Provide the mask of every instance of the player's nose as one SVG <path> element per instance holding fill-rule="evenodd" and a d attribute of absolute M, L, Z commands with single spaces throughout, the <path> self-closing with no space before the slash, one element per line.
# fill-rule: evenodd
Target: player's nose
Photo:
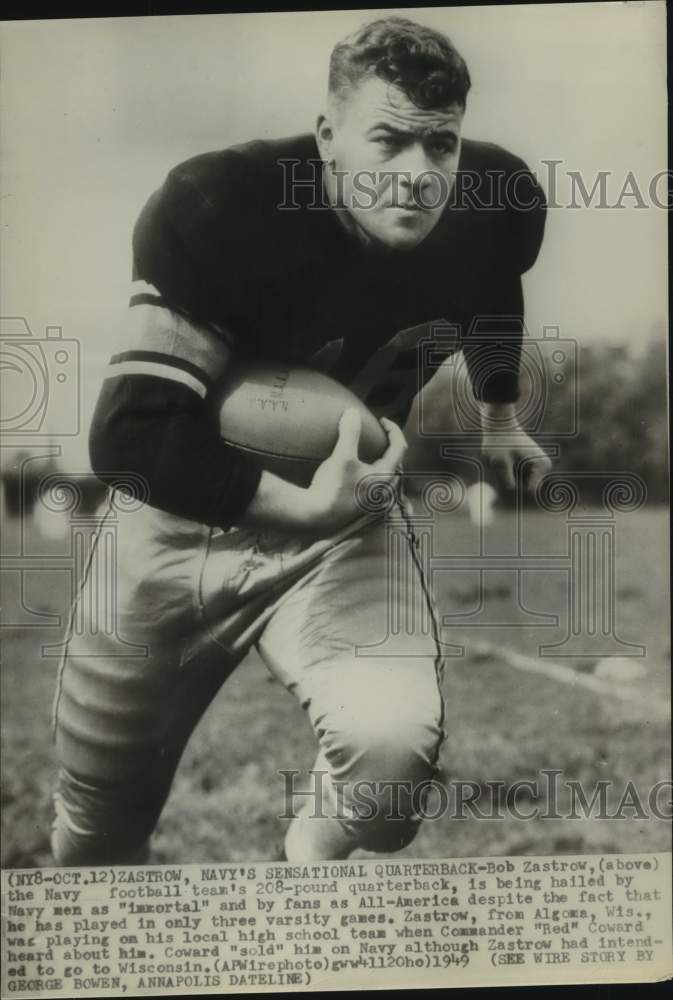
<path fill-rule="evenodd" d="M 400 167 L 400 189 L 403 194 L 413 196 L 415 201 L 422 200 L 422 195 L 433 182 L 433 176 L 432 164 L 421 143 L 416 146 L 411 147 L 407 150 Z"/>

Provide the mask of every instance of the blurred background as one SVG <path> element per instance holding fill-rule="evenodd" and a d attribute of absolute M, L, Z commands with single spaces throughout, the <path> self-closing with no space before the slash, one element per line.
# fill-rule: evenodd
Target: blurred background
<path fill-rule="evenodd" d="M 552 200 L 542 253 L 525 280 L 527 338 L 535 345 L 552 329 L 565 344 L 546 390 L 542 444 L 554 453 L 557 472 L 584 473 L 582 503 L 598 512 L 607 474 L 635 473 L 646 486 L 646 502 L 618 516 L 615 579 L 621 640 L 647 650 L 645 673 L 626 669 L 614 700 L 574 681 L 580 675 L 594 677 L 602 656 L 574 658 L 566 684 L 503 666 L 497 647 L 535 658 L 542 643 L 562 640 L 567 624 L 562 570 L 522 579 L 513 571 L 483 572 L 473 566 L 444 573 L 435 585 L 455 636 L 470 639 L 446 680 L 454 737 L 446 749 L 446 773 L 510 779 L 558 762 L 582 777 L 633 775 L 646 786 L 666 772 L 667 729 L 651 705 L 667 703 L 668 622 L 667 441 L 667 213 L 652 202 L 650 181 L 666 167 L 666 58 L 663 2 L 393 9 L 447 33 L 468 63 L 473 82 L 464 125 L 465 136 L 499 143 L 525 159 Z M 384 11 L 348 11 L 73 20 L 4 23 L 0 27 L 3 72 L 0 240 L 2 431 L 0 455 L 3 518 L 5 863 L 46 864 L 52 761 L 48 715 L 58 651 L 77 574 L 72 555 L 72 517 L 92 518 L 101 490 L 89 473 L 86 434 L 102 373 L 125 315 L 130 275 L 130 237 L 136 215 L 171 167 L 194 154 L 244 141 L 310 131 L 324 102 L 328 58 L 335 41 Z M 279 833 L 275 766 L 310 766 L 312 738 L 299 711 L 253 658 L 227 684 L 192 741 L 158 834 L 157 860 L 266 856 L 268 840 Z M 465 488 L 437 528 L 440 550 L 478 556 L 520 545 L 518 512 L 480 485 L 474 466 L 440 456 L 450 372 L 440 371 L 423 394 L 427 436 L 418 437 L 419 407 L 412 414 L 415 468 L 457 473 Z M 526 827 L 429 824 L 409 853 L 431 855 L 659 848 L 669 835 L 635 820 L 629 824 Z M 559 554 L 566 543 L 567 515 L 531 511 L 529 545 Z M 579 172 L 588 191 L 605 171 L 609 207 L 572 207 L 571 172 Z M 39 498 L 40 481 L 64 473 L 76 487 Z M 537 619 L 520 613 L 526 601 L 536 608 Z"/>

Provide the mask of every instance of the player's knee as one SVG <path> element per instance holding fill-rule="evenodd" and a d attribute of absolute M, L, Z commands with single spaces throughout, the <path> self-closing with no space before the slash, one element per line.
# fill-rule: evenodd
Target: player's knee
<path fill-rule="evenodd" d="M 436 760 L 442 733 L 438 720 L 417 718 L 413 713 L 400 707 L 391 715 L 366 718 L 361 713 L 352 713 L 347 721 L 342 716 L 338 727 L 324 743 L 332 779 L 342 798 L 344 823 L 359 845 L 369 850 L 387 852 L 400 850 L 414 839 L 420 823 L 419 805 L 424 789 L 436 774 Z"/>
<path fill-rule="evenodd" d="M 421 819 L 419 809 L 421 791 L 436 774 L 435 764 L 440 736 L 438 729 L 415 719 L 402 719 L 383 733 L 376 726 L 367 743 L 363 759 L 367 772 L 373 777 L 363 779 L 363 791 L 368 779 L 374 791 L 374 807 L 372 819 L 361 823 L 360 845 L 374 851 L 390 852 L 399 850 L 411 843 L 417 833 Z"/>
<path fill-rule="evenodd" d="M 423 780 L 432 772 L 443 733 L 439 719 L 433 715 L 425 719 L 411 706 L 400 703 L 375 713 L 364 712 L 361 706 L 351 706 L 350 710 L 342 710 L 327 723 L 322 738 L 323 747 L 337 777 L 374 781 L 382 779 L 410 782 Z"/>

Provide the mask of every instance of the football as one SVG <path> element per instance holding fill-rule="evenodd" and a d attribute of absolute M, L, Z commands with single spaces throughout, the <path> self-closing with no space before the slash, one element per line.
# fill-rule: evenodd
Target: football
<path fill-rule="evenodd" d="M 386 432 L 371 411 L 345 386 L 326 375 L 310 369 L 279 364 L 250 362 L 233 365 L 223 379 L 217 395 L 221 436 L 227 443 L 258 458 L 262 467 L 297 485 L 308 486 L 317 467 L 331 453 L 337 441 L 339 420 L 346 409 L 356 408 L 363 419 L 358 458 L 365 462 L 373 462 L 384 453 L 388 444 Z"/>

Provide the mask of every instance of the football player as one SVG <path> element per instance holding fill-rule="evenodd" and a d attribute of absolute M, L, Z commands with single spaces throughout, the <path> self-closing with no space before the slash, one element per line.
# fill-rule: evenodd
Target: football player
<path fill-rule="evenodd" d="M 129 471 L 146 483 L 147 502 L 119 519 L 117 624 L 120 635 L 146 650 L 145 657 L 122 656 L 106 634 L 70 635 L 58 683 L 54 716 L 60 765 L 52 848 L 59 864 L 113 864 L 142 860 L 189 736 L 219 687 L 252 646 L 307 712 L 319 746 L 315 770 L 325 775 L 320 815 L 308 805 L 288 826 L 284 852 L 290 861 L 346 858 L 356 847 L 388 853 L 411 843 L 419 824 L 418 802 L 409 794 L 389 809 L 390 783 L 413 790 L 433 777 L 445 732 L 441 689 L 442 643 L 399 474 L 406 444 L 401 429 L 416 393 L 433 370 L 419 366 L 420 344 L 449 324 L 462 332 L 462 348 L 483 419 L 484 448 L 511 483 L 516 463 L 526 458 L 532 483 L 548 469 L 548 458 L 518 424 L 515 408 L 523 312 L 521 277 L 537 257 L 544 226 L 544 196 L 521 160 L 495 145 L 460 139 L 470 81 L 466 64 L 446 36 L 410 21 L 392 16 L 370 23 L 336 46 L 331 56 L 327 104 L 313 134 L 243 145 L 199 156 L 173 169 L 137 221 L 133 242 L 135 280 L 126 327 L 101 392 L 90 435 L 91 464 L 100 476 Z M 234 359 L 270 360 L 319 368 L 351 387 L 381 420 L 390 441 L 386 453 L 372 466 L 358 461 L 359 422 L 353 410 L 342 416 L 337 446 L 306 489 L 284 482 L 220 439 L 213 388 Z M 406 580 L 404 618 L 417 624 L 382 641 L 389 615 L 387 526 L 390 516 L 405 526 L 405 545 L 394 554 L 396 573 Z M 392 503 L 385 512 L 360 503 L 358 484 L 371 475 L 393 483 Z M 496 179 L 517 193 L 517 204 L 486 197 Z M 363 810 L 356 791 L 366 787 L 369 808 Z M 459 193 L 456 177 L 471 178 Z"/>

